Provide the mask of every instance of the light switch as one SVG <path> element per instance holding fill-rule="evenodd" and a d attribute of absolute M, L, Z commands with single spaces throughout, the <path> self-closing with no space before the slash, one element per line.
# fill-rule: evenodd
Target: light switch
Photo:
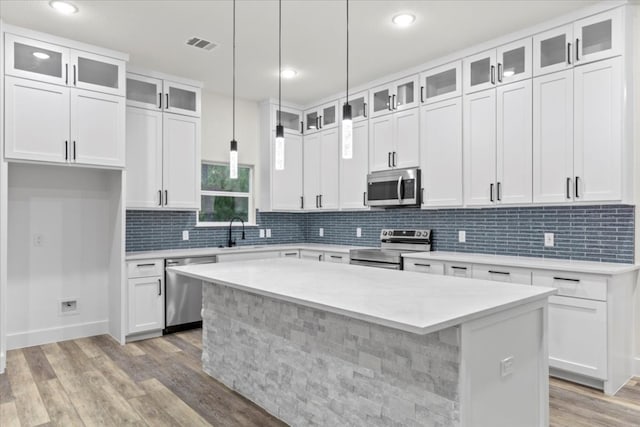
<path fill-rule="evenodd" d="M 553 247 L 554 245 L 554 233 L 544 233 L 544 246 L 547 247 Z"/>
<path fill-rule="evenodd" d="M 461 243 L 465 243 L 466 241 L 466 231 L 464 230 L 460 230 L 458 233 L 458 241 Z"/>
<path fill-rule="evenodd" d="M 322 237 L 324 236 L 324 230 L 323 228 L 319 228 L 319 236 Z"/>
<path fill-rule="evenodd" d="M 266 236 L 267 238 L 271 238 L 271 229 L 266 229 Z"/>
<path fill-rule="evenodd" d="M 182 233 L 182 240 L 184 241 L 189 240 L 189 232 L 188 230 L 184 230 Z"/>
<path fill-rule="evenodd" d="M 260 229 L 259 232 L 259 237 L 261 238 L 265 238 L 265 231 L 264 229 Z"/>
<path fill-rule="evenodd" d="M 513 356 L 509 356 L 501 361 L 501 376 L 504 377 L 511 375 L 514 373 L 514 358 Z"/>

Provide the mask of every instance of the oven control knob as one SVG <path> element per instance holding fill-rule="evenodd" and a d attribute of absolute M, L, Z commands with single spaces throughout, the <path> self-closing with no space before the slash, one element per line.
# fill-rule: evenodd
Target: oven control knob
<path fill-rule="evenodd" d="M 388 231 L 388 235 L 391 236 L 393 236 L 393 231 L 389 230 L 391 231 Z"/>
<path fill-rule="evenodd" d="M 416 233 L 416 237 L 420 237 L 422 235 L 420 231 L 417 231 Z"/>

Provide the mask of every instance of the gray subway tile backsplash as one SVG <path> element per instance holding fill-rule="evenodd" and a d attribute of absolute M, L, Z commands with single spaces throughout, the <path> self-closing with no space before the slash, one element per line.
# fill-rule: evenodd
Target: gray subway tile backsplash
<path fill-rule="evenodd" d="M 378 246 L 381 228 L 429 228 L 433 230 L 433 250 L 541 257 L 624 263 L 632 263 L 634 259 L 635 229 L 635 208 L 629 205 L 595 205 L 591 206 L 561 206 L 467 209 L 446 209 L 436 210 L 402 209 L 359 212 L 326 212 L 298 213 L 258 212 L 257 221 L 260 226 L 246 228 L 246 240 L 240 241 L 240 231 L 235 227 L 233 233 L 239 245 L 276 244 L 305 242 L 365 246 Z M 127 252 L 165 249 L 206 247 L 226 245 L 228 228 L 196 227 L 196 214 L 192 212 L 170 211 L 127 211 L 126 248 Z M 555 233 L 555 247 L 544 247 L 544 232 Z M 259 228 L 272 229 L 272 238 L 259 238 Z M 458 230 L 466 230 L 466 243 L 458 243 Z M 182 230 L 190 230 L 190 240 L 182 241 Z M 362 228 L 362 237 L 356 238 L 356 227 Z M 324 228 L 324 237 L 319 237 L 319 228 Z"/>

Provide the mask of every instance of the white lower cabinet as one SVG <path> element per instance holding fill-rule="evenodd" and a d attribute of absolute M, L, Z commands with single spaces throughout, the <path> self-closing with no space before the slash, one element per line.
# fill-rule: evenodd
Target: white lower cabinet
<path fill-rule="evenodd" d="M 449 276 L 468 278 L 472 278 L 472 265 L 465 263 L 445 263 L 445 274 Z"/>
<path fill-rule="evenodd" d="M 325 250 L 323 257 L 324 261 L 328 262 L 339 263 L 343 263 L 348 264 L 350 261 L 350 257 L 348 253 L 332 252 L 326 252 Z"/>
<path fill-rule="evenodd" d="M 297 250 L 289 250 L 287 251 L 282 251 L 279 253 L 280 257 L 291 258 L 299 258 L 300 256 L 299 251 Z"/>
<path fill-rule="evenodd" d="M 273 258 L 277 258 L 281 256 L 281 251 L 263 251 L 259 252 L 246 252 L 240 253 L 218 254 L 217 257 L 217 263 L 224 262 L 240 261 L 249 260 L 264 259 Z M 292 252 L 296 252 L 296 256 L 298 251 L 290 251 Z"/>
<path fill-rule="evenodd" d="M 426 260 L 416 259 L 404 259 L 403 266 L 403 270 L 408 271 L 427 273 L 434 274 L 444 275 L 445 268 L 443 263 Z"/>
<path fill-rule="evenodd" d="M 473 267 L 472 277 L 478 279 L 526 285 L 531 285 L 532 281 L 532 275 L 530 270 L 519 268 L 508 267 L 488 265 L 479 265 L 475 264 Z"/>
<path fill-rule="evenodd" d="M 607 378 L 606 366 L 607 358 L 607 321 L 606 302 L 558 296 L 551 296 L 549 300 L 549 366 L 603 380 Z"/>
<path fill-rule="evenodd" d="M 164 310 L 165 306 L 164 285 L 164 260 L 143 260 L 141 261 L 129 262 L 127 266 L 128 274 L 128 322 L 127 335 L 160 330 L 164 328 Z"/>
<path fill-rule="evenodd" d="M 317 261 L 323 261 L 324 254 L 325 253 L 321 251 L 307 250 L 300 250 L 300 257 L 301 259 Z"/>

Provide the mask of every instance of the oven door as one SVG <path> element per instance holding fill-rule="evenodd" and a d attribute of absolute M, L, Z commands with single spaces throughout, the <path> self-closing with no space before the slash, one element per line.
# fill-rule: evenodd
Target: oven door
<path fill-rule="evenodd" d="M 349 264 L 371 267 L 381 268 L 395 270 L 401 270 L 401 264 L 370 261 L 355 260 L 351 260 Z"/>
<path fill-rule="evenodd" d="M 420 206 L 419 192 L 420 188 L 420 170 L 416 168 L 409 169 L 398 169 L 389 171 L 373 172 L 367 176 L 368 186 L 367 197 L 368 205 L 375 207 Z"/>

